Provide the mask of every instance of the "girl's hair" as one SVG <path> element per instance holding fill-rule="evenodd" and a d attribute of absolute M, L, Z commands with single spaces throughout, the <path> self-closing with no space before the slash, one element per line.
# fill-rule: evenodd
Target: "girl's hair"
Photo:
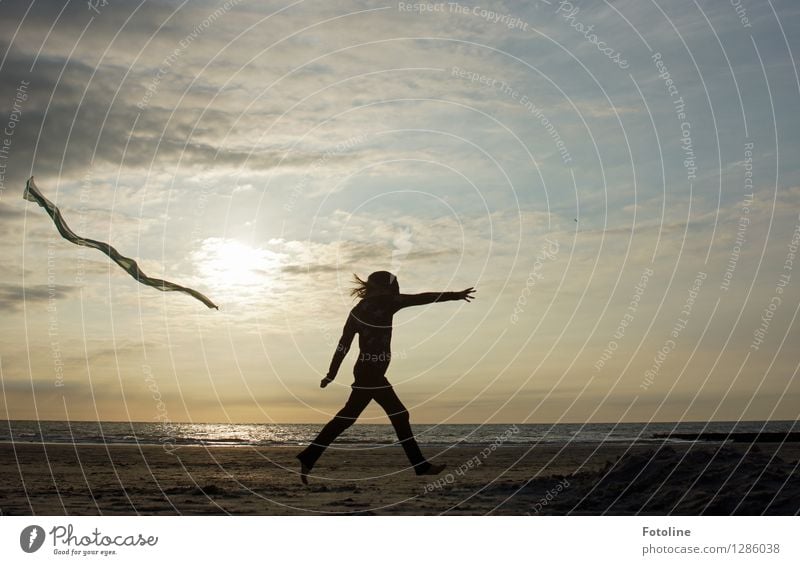
<path fill-rule="evenodd" d="M 362 299 L 375 294 L 399 294 L 399 284 L 395 275 L 386 271 L 378 271 L 370 274 L 366 281 L 360 278 L 357 274 L 353 273 L 353 282 L 355 286 L 351 290 L 351 296 Z"/>

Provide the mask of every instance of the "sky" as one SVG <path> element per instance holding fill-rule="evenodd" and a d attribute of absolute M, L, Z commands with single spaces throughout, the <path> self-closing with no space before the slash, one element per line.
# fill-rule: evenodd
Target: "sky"
<path fill-rule="evenodd" d="M 0 6 L 0 371 L 2 419 L 300 423 L 327 421 L 348 396 L 356 350 L 351 351 L 333 385 L 319 389 L 349 309 L 352 275 L 387 269 L 397 274 L 402 293 L 477 288 L 476 301 L 439 303 L 397 313 L 389 378 L 416 423 L 613 422 L 797 419 L 799 402 L 800 216 L 800 81 L 795 60 L 800 53 L 800 6 L 790 1 L 439 2 L 203 1 L 3 2 Z M 112 244 L 149 274 L 195 288 L 221 306 L 217 312 L 182 294 L 162 292 L 139 284 L 99 252 L 63 241 L 43 209 L 21 197 L 31 175 L 76 233 Z M 361 422 L 385 423 L 380 407 L 370 406 Z"/>

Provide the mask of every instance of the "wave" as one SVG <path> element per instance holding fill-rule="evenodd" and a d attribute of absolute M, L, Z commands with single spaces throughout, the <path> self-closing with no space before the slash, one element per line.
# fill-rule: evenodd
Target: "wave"
<path fill-rule="evenodd" d="M 742 435 L 764 433 L 783 434 L 800 431 L 800 427 L 793 421 L 756 422 L 709 422 L 593 424 L 455 424 L 414 426 L 419 443 L 430 445 L 487 445 L 503 446 L 572 443 L 629 443 L 633 442 L 682 443 L 688 437 L 725 439 L 736 434 Z M 6 421 L 0 424 L 0 441 L 45 443 L 155 445 L 167 443 L 178 445 L 256 447 L 305 445 L 322 429 L 320 424 L 259 424 L 179 423 L 169 424 L 138 422 L 94 422 Z M 336 443 L 347 445 L 380 446 L 395 445 L 397 440 L 391 425 L 357 424 L 339 438 Z"/>

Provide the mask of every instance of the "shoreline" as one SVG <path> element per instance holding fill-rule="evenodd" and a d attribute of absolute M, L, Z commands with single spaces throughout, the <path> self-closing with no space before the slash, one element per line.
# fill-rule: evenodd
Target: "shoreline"
<path fill-rule="evenodd" d="M 168 446 L 176 448 L 223 448 L 240 449 L 244 448 L 259 449 L 303 449 L 308 443 L 287 444 L 269 443 L 242 443 L 238 444 L 231 442 L 209 443 L 131 442 L 43 441 L 31 439 L 12 440 L 0 439 L 0 446 L 7 445 L 69 446 L 120 447 L 130 446 L 147 448 Z M 670 437 L 672 438 L 640 438 L 631 440 L 617 439 L 608 439 L 603 441 L 589 440 L 572 440 L 568 441 L 550 440 L 542 440 L 535 442 L 510 442 L 497 445 L 496 449 L 534 449 L 545 446 L 583 446 L 645 445 L 671 445 L 702 444 L 715 445 L 733 443 L 734 440 L 721 441 L 714 439 L 686 439 Z M 384 442 L 342 441 L 338 440 L 328 449 L 333 450 L 339 449 L 364 450 L 378 448 L 385 448 L 397 446 L 397 440 Z M 430 442 L 418 441 L 419 447 L 431 449 L 444 447 L 449 449 L 464 448 L 480 448 L 490 444 L 486 442 L 461 442 L 457 444 L 445 442 Z M 787 440 L 786 444 L 796 443 Z M 762 443 L 780 443 L 770 441 Z"/>

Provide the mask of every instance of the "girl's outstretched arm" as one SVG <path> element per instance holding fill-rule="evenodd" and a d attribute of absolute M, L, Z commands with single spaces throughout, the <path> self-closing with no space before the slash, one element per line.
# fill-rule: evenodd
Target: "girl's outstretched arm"
<path fill-rule="evenodd" d="M 321 388 L 325 388 L 328 384 L 334 380 L 342 362 L 346 356 L 350 348 L 356 332 L 356 325 L 354 315 L 350 313 L 343 329 L 343 332 L 333 356 L 327 375 L 320 383 Z"/>
<path fill-rule="evenodd" d="M 469 302 L 474 299 L 475 288 L 471 287 L 465 290 L 454 292 L 431 292 L 415 294 L 401 294 L 397 296 L 398 310 L 407 307 L 447 301 L 462 300 Z"/>

